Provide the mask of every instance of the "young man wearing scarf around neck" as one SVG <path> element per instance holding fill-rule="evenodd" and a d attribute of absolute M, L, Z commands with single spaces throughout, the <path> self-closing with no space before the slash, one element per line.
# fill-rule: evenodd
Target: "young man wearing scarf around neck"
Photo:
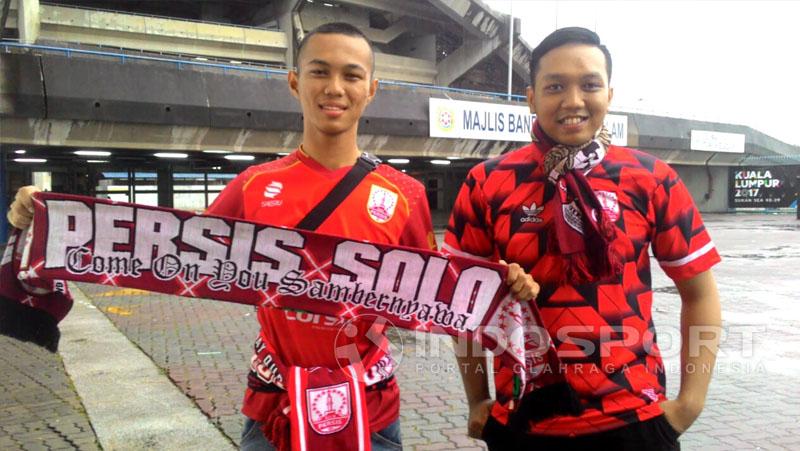
<path fill-rule="evenodd" d="M 344 324 L 341 319 L 317 315 L 313 324 L 299 321 L 300 313 L 259 306 L 257 315 L 262 328 L 256 343 L 243 409 L 246 419 L 240 447 L 245 450 L 346 449 L 401 450 L 399 418 L 399 390 L 392 373 L 397 365 L 388 353 L 386 338 L 381 334 L 382 343 L 374 343 L 369 324 L 357 323 L 358 333 L 344 344 L 337 340 Z M 298 49 L 298 69 L 288 74 L 289 89 L 300 103 L 303 114 L 303 141 L 299 149 L 284 158 L 248 168 L 228 184 L 208 210 L 208 214 L 246 219 L 267 224 L 294 227 L 345 175 L 362 154 L 356 145 L 358 121 L 376 93 L 377 81 L 374 77 L 374 54 L 370 41 L 356 28 L 343 22 L 322 25 L 307 34 Z M 436 246 L 425 190 L 421 183 L 387 165 L 380 164 L 361 181 L 316 230 L 321 233 L 388 244 L 435 250 Z M 289 429 L 291 415 L 305 405 L 299 394 L 291 404 L 286 388 L 301 393 L 309 380 L 316 378 L 328 384 L 348 385 L 350 396 L 362 395 L 361 402 L 353 401 L 348 420 L 335 419 L 315 424 L 308 412 Z M 22 187 L 8 213 L 10 224 L 22 229 L 31 223 L 33 209 L 32 197 L 35 187 Z M 527 301 L 534 297 L 538 286 L 517 264 L 510 264 L 507 281 L 515 298 Z M 340 369 L 341 359 L 336 350 L 354 343 L 363 362 L 348 362 L 364 365 L 355 378 Z M 313 408 L 324 409 L 341 396 L 342 390 L 328 391 L 321 404 L 308 404 Z M 358 422 L 368 423 L 368 428 L 355 430 Z M 355 418 L 358 408 L 365 410 L 363 417 Z M 360 379 L 367 384 L 352 384 L 351 379 Z M 374 197 L 378 199 L 374 209 L 369 209 Z M 307 431 L 315 427 L 316 435 Z"/>
<path fill-rule="evenodd" d="M 470 408 L 468 435 L 485 440 L 491 449 L 628 449 L 679 450 L 678 438 L 698 417 L 704 404 L 717 349 L 721 304 L 710 268 L 720 260 L 687 189 L 671 167 L 643 152 L 611 145 L 603 122 L 612 98 L 610 54 L 594 32 L 581 28 L 567 28 L 555 31 L 532 51 L 527 99 L 532 112 L 536 114 L 532 144 L 480 164 L 471 171 L 458 196 L 445 237 L 443 252 L 517 262 L 542 286 L 535 303 L 558 352 L 558 368 L 546 367 L 538 355 L 530 355 L 529 380 L 519 406 L 513 403 L 520 385 L 512 371 L 495 365 L 496 402 L 489 396 L 485 358 L 471 352 L 458 357 Z M 681 296 L 681 384 L 677 399 L 666 400 L 664 371 L 651 316 L 652 297 L 648 250 L 649 245 L 663 270 L 674 282 Z"/>

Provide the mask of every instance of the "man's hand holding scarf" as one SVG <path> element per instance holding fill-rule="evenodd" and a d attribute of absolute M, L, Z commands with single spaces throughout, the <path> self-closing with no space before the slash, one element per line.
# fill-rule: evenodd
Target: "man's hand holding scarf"
<path fill-rule="evenodd" d="M 24 229 L 28 227 L 32 221 L 34 216 L 33 194 L 41 190 L 36 187 L 31 185 L 21 187 L 17 192 L 14 200 L 11 205 L 7 214 L 7 219 L 12 226 L 19 229 Z"/>

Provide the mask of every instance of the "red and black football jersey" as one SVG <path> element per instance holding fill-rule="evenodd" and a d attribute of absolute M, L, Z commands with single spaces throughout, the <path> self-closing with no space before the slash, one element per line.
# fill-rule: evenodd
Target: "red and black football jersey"
<path fill-rule="evenodd" d="M 662 413 L 658 403 L 665 399 L 665 376 L 651 315 L 652 297 L 649 249 L 672 280 L 689 279 L 711 268 L 720 259 L 688 191 L 673 169 L 660 160 L 636 150 L 611 146 L 602 162 L 586 175 L 603 208 L 617 228 L 617 237 L 612 244 L 624 260 L 624 271 L 616 280 L 580 285 L 558 285 L 558 272 L 563 269 L 561 257 L 547 250 L 553 217 L 555 186 L 549 182 L 542 168 L 544 154 L 534 143 L 520 149 L 482 163 L 472 169 L 458 195 L 445 236 L 443 252 L 519 263 L 542 286 L 536 301 L 543 321 L 553 339 L 563 366 L 546 370 L 563 372 L 568 382 L 579 394 L 586 409 L 582 416 L 557 416 L 531 424 L 530 433 L 561 435 L 592 433 L 655 417 Z M 498 401 L 505 404 L 513 395 L 500 389 L 497 394 Z"/>

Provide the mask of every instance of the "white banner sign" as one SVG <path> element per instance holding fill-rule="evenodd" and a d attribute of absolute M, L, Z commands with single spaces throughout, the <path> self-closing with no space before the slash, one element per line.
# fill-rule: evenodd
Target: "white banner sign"
<path fill-rule="evenodd" d="M 619 115 L 607 114 L 604 120 L 604 123 L 611 136 L 611 144 L 619 146 L 627 146 L 628 126 L 628 117 L 624 115 Z"/>
<path fill-rule="evenodd" d="M 526 142 L 531 142 L 531 128 L 536 116 L 531 114 L 527 106 L 462 101 L 433 98 L 429 98 L 429 121 L 431 137 Z M 606 115 L 605 123 L 612 137 L 612 144 L 623 146 L 627 145 L 627 116 L 615 115 Z"/>
<path fill-rule="evenodd" d="M 745 153 L 745 135 L 741 134 L 696 130 L 691 130 L 690 150 L 736 153 Z"/>
<path fill-rule="evenodd" d="M 527 106 L 473 102 L 431 98 L 429 102 L 430 132 L 431 137 L 530 142 L 531 138 L 531 127 L 535 118 L 529 111 Z"/>

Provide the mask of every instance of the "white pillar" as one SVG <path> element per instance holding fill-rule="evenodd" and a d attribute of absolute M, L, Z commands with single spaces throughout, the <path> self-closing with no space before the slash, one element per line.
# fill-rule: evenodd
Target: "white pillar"
<path fill-rule="evenodd" d="M 40 4 L 39 0 L 18 0 L 18 19 L 17 19 L 20 42 L 24 44 L 34 44 L 38 38 L 40 29 Z"/>

